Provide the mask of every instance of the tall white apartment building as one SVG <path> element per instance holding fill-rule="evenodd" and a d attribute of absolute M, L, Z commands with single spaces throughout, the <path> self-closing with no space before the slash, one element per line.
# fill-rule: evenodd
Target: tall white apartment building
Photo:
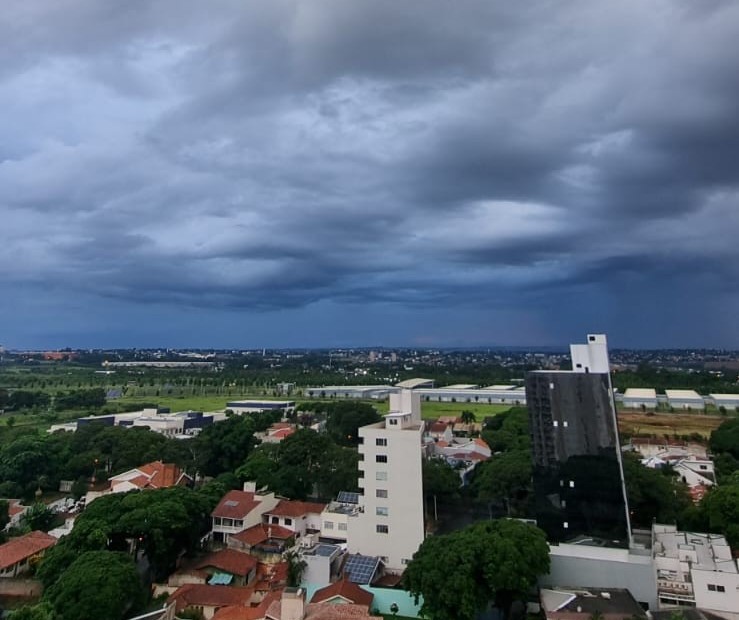
<path fill-rule="evenodd" d="M 359 463 L 360 510 L 348 519 L 347 543 L 349 552 L 381 557 L 388 572 L 402 572 L 423 541 L 424 531 L 422 468 L 422 438 L 424 425 L 421 416 L 420 395 L 409 389 L 390 395 L 390 410 L 382 422 L 360 428 Z"/>

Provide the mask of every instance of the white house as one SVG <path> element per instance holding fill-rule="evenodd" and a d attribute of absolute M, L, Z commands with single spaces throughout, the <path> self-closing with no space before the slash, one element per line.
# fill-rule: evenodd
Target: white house
<path fill-rule="evenodd" d="M 321 516 L 327 504 L 282 499 L 273 507 L 264 512 L 262 521 L 264 524 L 282 526 L 292 531 L 298 536 L 302 536 L 307 533 L 320 532 L 321 528 Z"/>
<path fill-rule="evenodd" d="M 233 490 L 225 494 L 211 514 L 212 520 L 212 535 L 214 540 L 218 542 L 227 542 L 228 535 L 238 533 L 257 524 L 261 524 L 263 514 L 276 506 L 279 501 L 272 492 L 263 494 L 257 492 L 253 482 L 246 482 L 243 491 Z"/>

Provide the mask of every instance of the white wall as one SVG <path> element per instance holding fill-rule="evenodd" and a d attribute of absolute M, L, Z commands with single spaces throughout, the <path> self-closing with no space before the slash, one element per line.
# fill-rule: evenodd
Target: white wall
<path fill-rule="evenodd" d="M 384 423 L 362 427 L 359 432 L 364 442 L 359 447 L 365 461 L 360 461 L 360 475 L 359 486 L 364 489 L 362 501 L 364 512 L 348 519 L 348 546 L 350 552 L 384 557 L 386 566 L 390 570 L 402 571 L 407 563 L 423 541 L 424 535 L 422 476 L 421 468 L 422 424 L 418 424 L 413 428 L 385 428 Z M 387 456 L 387 463 L 377 463 L 377 456 Z M 387 526 L 388 533 L 377 532 L 378 526 Z M 378 490 L 387 492 L 387 497 L 377 497 Z M 378 447 L 377 440 L 386 441 L 387 445 Z M 387 515 L 379 514 L 383 509 L 387 509 Z"/>
<path fill-rule="evenodd" d="M 691 573 L 695 598 L 697 607 L 710 610 L 739 613 L 739 574 L 714 571 L 704 571 L 693 568 Z M 709 590 L 709 585 L 724 587 L 724 592 Z"/>

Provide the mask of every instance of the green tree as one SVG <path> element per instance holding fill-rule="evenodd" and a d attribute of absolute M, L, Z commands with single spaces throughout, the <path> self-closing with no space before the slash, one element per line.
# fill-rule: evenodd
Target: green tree
<path fill-rule="evenodd" d="M 79 556 L 61 576 L 56 583 L 45 592 L 44 597 L 51 605 L 58 620 L 98 620 L 103 617 L 109 620 L 121 620 L 132 612 L 138 610 L 145 600 L 145 592 L 132 558 L 126 554 L 106 551 L 89 551 Z"/>
<path fill-rule="evenodd" d="M 30 530 L 40 530 L 46 532 L 54 527 L 55 522 L 57 518 L 53 511 L 48 508 L 45 504 L 36 501 L 21 519 L 21 524 Z"/>
<path fill-rule="evenodd" d="M 516 520 L 503 519 L 475 524 L 451 534 L 426 538 L 404 573 L 402 584 L 417 600 L 423 595 L 422 613 L 433 618 L 453 618 L 457 620 L 471 620 L 492 602 L 506 614 L 515 600 L 526 595 L 539 576 L 549 571 L 549 550 L 544 532 L 535 527 Z"/>
<path fill-rule="evenodd" d="M 0 499 L 0 531 L 4 530 L 10 521 L 9 510 L 9 502 L 4 499 Z"/>
<path fill-rule="evenodd" d="M 305 499 L 316 494 L 321 497 L 328 498 L 335 496 L 340 490 L 352 490 L 356 488 L 358 455 L 355 450 L 338 446 L 327 434 L 319 434 L 309 429 L 300 429 L 275 446 L 270 444 L 259 446 L 236 472 L 243 480 L 255 480 L 258 486 L 266 486 L 278 494 L 297 499 Z"/>
<path fill-rule="evenodd" d="M 354 401 L 342 401 L 335 403 L 330 403 L 327 412 L 326 429 L 337 444 L 347 446 L 356 446 L 358 442 L 358 429 L 362 426 L 379 422 L 381 417 L 374 407 L 368 404 Z"/>
<path fill-rule="evenodd" d="M 648 468 L 642 464 L 637 455 L 630 453 L 624 453 L 623 458 L 624 474 L 631 518 L 633 525 L 649 528 L 654 521 L 665 523 L 675 523 L 681 519 L 684 512 L 692 505 L 685 485 L 677 479 L 670 467 L 663 470 Z"/>
<path fill-rule="evenodd" d="M 488 502 L 505 502 L 507 509 L 512 510 L 517 508 L 520 500 L 526 495 L 531 484 L 532 470 L 531 456 L 528 452 L 520 450 L 514 450 L 494 456 L 489 460 L 479 464 L 476 468 L 472 486 L 473 493 L 479 501 Z"/>
<path fill-rule="evenodd" d="M 471 424 L 476 421 L 476 417 L 473 411 L 467 410 L 463 410 L 460 415 L 460 419 L 462 423 L 467 424 Z"/>
<path fill-rule="evenodd" d="M 718 487 L 712 488 L 702 501 L 701 506 L 708 520 L 709 527 L 711 531 L 723 533 L 732 549 L 739 549 L 739 473 L 733 475 L 731 479 Z"/>
<path fill-rule="evenodd" d="M 52 606 L 47 602 L 43 602 L 33 605 L 25 605 L 11 612 L 9 616 L 9 620 L 55 620 Z"/>
<path fill-rule="evenodd" d="M 424 494 L 428 498 L 435 496 L 442 501 L 448 501 L 458 496 L 461 482 L 459 474 L 448 464 L 444 461 L 439 459 L 424 459 L 422 463 L 423 481 Z"/>

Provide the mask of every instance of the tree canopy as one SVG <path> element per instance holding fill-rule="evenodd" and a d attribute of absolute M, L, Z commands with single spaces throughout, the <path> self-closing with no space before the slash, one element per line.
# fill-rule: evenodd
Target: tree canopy
<path fill-rule="evenodd" d="M 132 611 L 138 609 L 145 599 L 145 591 L 132 558 L 128 554 L 106 551 L 89 551 L 79 556 L 61 576 L 58 581 L 44 593 L 44 598 L 53 606 L 56 620 L 98 620 L 102 618 L 109 620 L 121 620 Z"/>
<path fill-rule="evenodd" d="M 544 532 L 534 526 L 515 520 L 503 519 L 478 523 L 447 535 L 429 537 L 422 544 L 404 573 L 402 584 L 418 600 L 423 597 L 422 613 L 432 618 L 454 618 L 458 620 L 470 620 L 493 603 L 506 614 L 515 598 L 524 597 L 540 575 L 549 571 L 549 550 Z"/>
<path fill-rule="evenodd" d="M 296 499 L 304 499 L 315 495 L 326 498 L 334 497 L 340 490 L 356 490 L 358 478 L 358 455 L 355 450 L 338 446 L 327 434 L 321 434 L 309 429 L 300 429 L 278 444 L 265 444 L 255 449 L 236 473 L 244 480 L 255 480 L 258 486 L 266 486 L 277 494 Z"/>
<path fill-rule="evenodd" d="M 486 502 L 498 502 L 504 500 L 509 510 L 516 510 L 520 502 L 524 499 L 531 484 L 532 470 L 531 455 L 525 450 L 513 450 L 496 455 L 490 459 L 477 465 L 472 485 L 472 489 L 478 500 Z"/>
<path fill-rule="evenodd" d="M 665 523 L 676 523 L 684 511 L 689 508 L 691 504 L 686 485 L 676 478 L 671 468 L 659 469 L 648 468 L 641 463 L 638 456 L 632 453 L 624 453 L 623 458 L 623 467 L 632 525 L 641 527 L 650 528 L 654 521 Z"/>

